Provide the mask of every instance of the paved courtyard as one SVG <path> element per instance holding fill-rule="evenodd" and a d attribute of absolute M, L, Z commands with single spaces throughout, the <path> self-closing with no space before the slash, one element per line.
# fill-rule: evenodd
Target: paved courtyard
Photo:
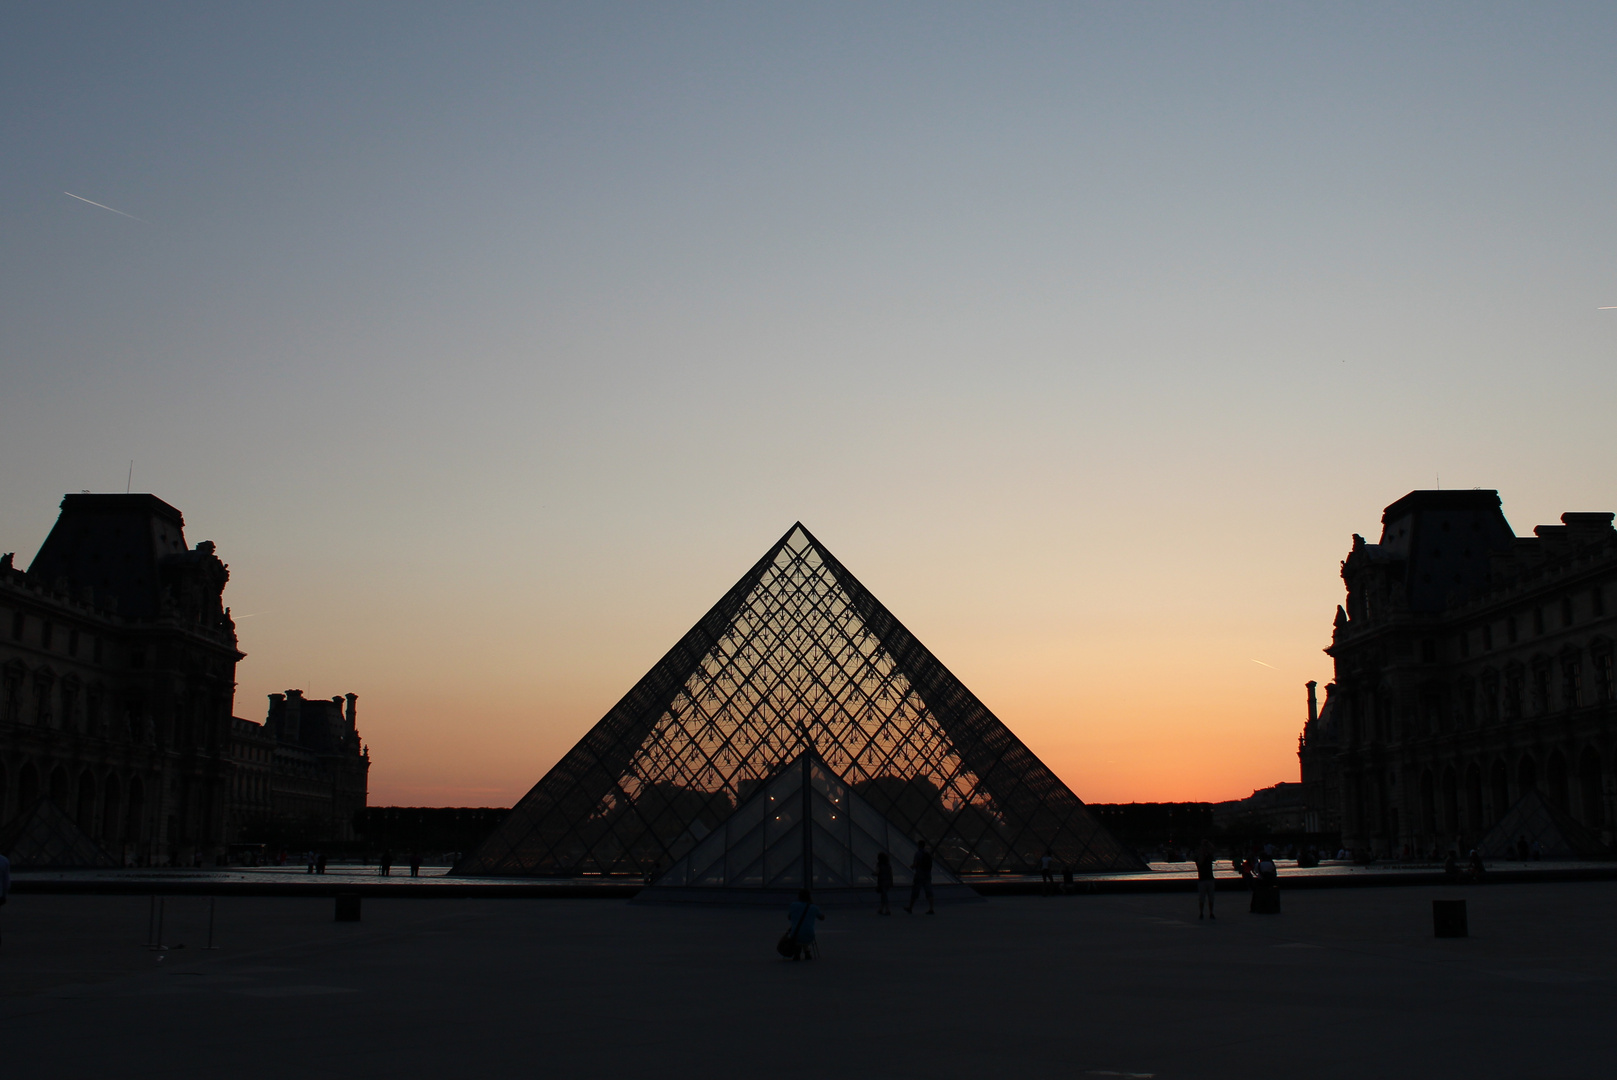
<path fill-rule="evenodd" d="M 594 1076 L 967 1077 L 1608 1077 L 1617 1072 L 1617 883 L 1336 889 L 1287 894 L 1282 916 L 1249 916 L 1243 894 L 1221 894 L 1221 918 L 1198 923 L 1193 896 L 1014 897 L 941 909 L 935 918 L 835 910 L 822 926 L 823 959 L 791 965 L 772 954 L 784 915 L 768 911 L 653 908 L 599 900 L 366 899 L 361 924 L 335 924 L 331 899 L 230 898 L 216 902 L 216 951 L 205 951 L 207 898 L 169 899 L 163 953 L 146 950 L 148 902 L 144 897 L 17 895 L 0 913 L 0 1057 L 7 1077 L 478 1077 Z M 1433 897 L 1468 898 L 1472 938 L 1434 940 L 1430 912 Z"/>

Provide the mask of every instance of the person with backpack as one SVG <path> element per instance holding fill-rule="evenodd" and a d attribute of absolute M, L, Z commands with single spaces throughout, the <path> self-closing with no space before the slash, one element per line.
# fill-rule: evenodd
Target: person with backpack
<path fill-rule="evenodd" d="M 777 945 L 777 951 L 790 960 L 813 959 L 816 951 L 816 922 L 824 920 L 825 916 L 822 910 L 812 902 L 812 897 L 809 889 L 801 889 L 798 894 L 798 899 L 790 905 L 788 912 L 788 929 Z"/>
<path fill-rule="evenodd" d="M 905 909 L 907 913 L 912 914 L 915 903 L 924 890 L 929 906 L 928 915 L 935 914 L 934 898 L 931 880 L 933 857 L 928 848 L 927 842 L 923 839 L 918 842 L 917 851 L 911 867 L 912 873 L 912 882 L 910 902 Z"/>

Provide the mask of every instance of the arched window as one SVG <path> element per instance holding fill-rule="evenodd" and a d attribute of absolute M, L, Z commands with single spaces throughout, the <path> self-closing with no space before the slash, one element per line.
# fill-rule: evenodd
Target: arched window
<path fill-rule="evenodd" d="M 40 796 L 40 780 L 38 772 L 34 765 L 30 763 L 25 763 L 19 773 L 18 784 L 18 792 L 17 813 L 22 813 L 29 809 Z"/>
<path fill-rule="evenodd" d="M 114 844 L 120 839 L 120 785 L 117 776 L 109 774 L 103 786 L 102 801 L 102 820 L 101 837 L 105 843 Z"/>
<path fill-rule="evenodd" d="M 1588 747 L 1581 753 L 1579 760 L 1579 782 L 1583 823 L 1587 826 L 1598 829 L 1605 825 L 1603 782 L 1603 772 L 1599 755 L 1594 748 Z"/>
<path fill-rule="evenodd" d="M 1443 798 L 1444 828 L 1446 836 L 1452 837 L 1460 832 L 1458 780 L 1455 769 L 1451 766 L 1445 769 L 1443 777 Z"/>
<path fill-rule="evenodd" d="M 51 774 L 49 786 L 49 796 L 52 802 L 65 813 L 70 813 L 72 809 L 70 798 L 70 782 L 66 769 L 59 765 Z"/>
<path fill-rule="evenodd" d="M 1435 835 L 1437 831 L 1434 781 L 1430 770 L 1422 772 L 1420 780 L 1421 831 L 1428 837 Z"/>
<path fill-rule="evenodd" d="M 1508 776 L 1508 768 L 1504 760 L 1496 760 L 1492 766 L 1490 783 L 1493 802 L 1490 821 L 1490 825 L 1497 824 L 1510 807 Z"/>
<path fill-rule="evenodd" d="M 1557 750 L 1552 753 L 1547 762 L 1546 777 L 1547 796 L 1551 804 L 1564 812 L 1570 812 L 1569 801 L 1568 769 L 1566 760 L 1561 751 Z"/>
<path fill-rule="evenodd" d="M 144 839 L 145 833 L 144 825 L 143 784 L 138 777 L 130 781 L 125 818 L 124 836 L 127 842 L 138 843 Z"/>
<path fill-rule="evenodd" d="M 1537 775 L 1536 762 L 1530 754 L 1523 754 L 1518 766 L 1518 791 L 1523 794 L 1537 788 Z"/>
<path fill-rule="evenodd" d="M 88 769 L 81 773 L 78 783 L 77 820 L 80 827 L 88 834 L 94 835 L 96 822 L 95 813 L 96 785 L 94 776 Z"/>
<path fill-rule="evenodd" d="M 1467 766 L 1465 786 L 1466 831 L 1474 836 L 1480 836 L 1484 829 L 1482 771 L 1475 762 Z"/>

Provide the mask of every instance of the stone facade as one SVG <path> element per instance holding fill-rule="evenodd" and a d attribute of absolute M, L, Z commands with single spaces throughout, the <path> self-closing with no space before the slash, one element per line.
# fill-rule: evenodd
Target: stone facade
<path fill-rule="evenodd" d="M 46 794 L 119 860 L 134 863 L 184 863 L 219 852 L 225 842 L 231 767 L 226 759 L 238 652 L 234 623 L 220 601 L 229 572 L 208 541 L 187 547 L 180 512 L 152 495 L 67 495 L 60 517 L 26 573 L 17 570 L 10 555 L 0 557 L 0 818 L 9 819 Z"/>
<path fill-rule="evenodd" d="M 1341 570 L 1348 596 L 1337 612 L 1331 647 L 1336 676 L 1317 708 L 1313 683 L 1299 753 L 1311 827 L 1341 833 L 1346 847 L 1382 855 L 1428 855 L 1473 845 L 1527 790 L 1536 789 L 1611 844 L 1617 699 L 1612 647 L 1617 634 L 1617 537 L 1611 513 L 1564 513 L 1561 525 L 1539 526 L 1531 537 L 1516 537 L 1494 491 L 1415 491 L 1386 508 L 1379 544 L 1355 535 Z"/>
<path fill-rule="evenodd" d="M 0 826 L 46 795 L 120 862 L 145 865 L 215 861 L 266 800 L 273 809 L 278 774 L 293 773 L 303 783 L 303 747 L 253 735 L 257 726 L 233 717 L 235 666 L 242 658 L 233 621 L 221 598 L 230 573 L 209 540 L 187 547 L 181 512 L 152 495 L 66 495 L 59 519 L 25 573 L 9 554 L 0 557 Z M 361 808 L 367 759 L 355 736 L 348 746 L 339 812 L 351 831 L 356 774 Z M 284 759 L 298 767 L 277 771 Z"/>

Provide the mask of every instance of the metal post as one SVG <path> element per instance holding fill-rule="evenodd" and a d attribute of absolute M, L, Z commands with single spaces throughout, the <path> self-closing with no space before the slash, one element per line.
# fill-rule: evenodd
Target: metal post
<path fill-rule="evenodd" d="M 213 942 L 215 917 L 216 897 L 210 897 L 210 902 L 207 943 L 204 950 L 215 950 Z"/>

